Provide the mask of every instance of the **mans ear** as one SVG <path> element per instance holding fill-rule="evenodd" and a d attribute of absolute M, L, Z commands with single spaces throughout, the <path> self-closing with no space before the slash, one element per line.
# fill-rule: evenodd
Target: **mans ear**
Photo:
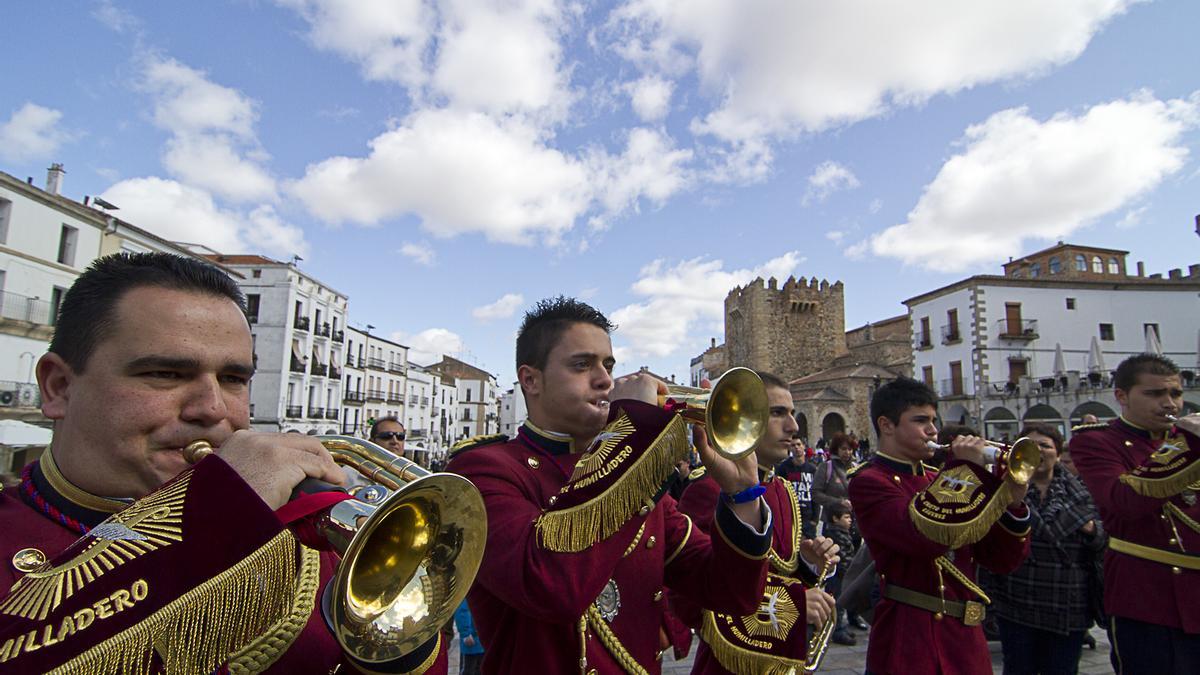
<path fill-rule="evenodd" d="M 542 371 L 527 364 L 519 366 L 517 372 L 518 382 L 526 396 L 540 396 L 542 377 Z"/>
<path fill-rule="evenodd" d="M 70 387 L 76 375 L 71 367 L 57 354 L 50 352 L 42 356 L 36 366 L 36 376 L 38 381 L 41 397 L 41 408 L 44 415 L 49 419 L 56 420 L 64 418 L 66 414 L 70 393 Z"/>
<path fill-rule="evenodd" d="M 1128 392 L 1124 390 L 1118 388 L 1114 388 L 1114 396 L 1121 407 L 1127 407 L 1128 403 Z"/>
<path fill-rule="evenodd" d="M 880 437 L 893 434 L 895 430 L 895 424 L 885 415 L 884 415 L 877 418 L 876 423 L 877 423 Z"/>

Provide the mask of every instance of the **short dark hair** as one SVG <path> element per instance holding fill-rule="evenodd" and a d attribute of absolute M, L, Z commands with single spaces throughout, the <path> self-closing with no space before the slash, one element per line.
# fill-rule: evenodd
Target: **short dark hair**
<path fill-rule="evenodd" d="M 1138 376 L 1144 373 L 1163 376 L 1179 375 L 1180 371 L 1176 364 L 1170 359 L 1160 355 L 1148 353 L 1143 353 L 1126 358 L 1120 363 L 1115 371 L 1113 384 L 1115 389 L 1128 391 L 1137 384 Z"/>
<path fill-rule="evenodd" d="M 374 421 L 370 427 L 368 439 L 373 439 L 377 437 L 376 435 L 378 426 L 385 422 L 393 422 L 400 425 L 402 429 L 406 432 L 407 430 L 405 426 L 397 416 L 385 416 Z"/>
<path fill-rule="evenodd" d="M 787 382 L 780 377 L 772 373 L 761 371 L 756 371 L 766 388 L 781 388 L 790 391 L 790 388 Z"/>
<path fill-rule="evenodd" d="M 602 329 L 607 333 L 611 332 L 615 327 L 603 314 L 591 306 L 576 299 L 560 295 L 554 298 L 542 299 L 525 315 L 516 340 L 516 366 L 528 365 L 540 370 L 545 369 L 549 354 L 563 333 L 574 323 L 586 323 Z"/>
<path fill-rule="evenodd" d="M 1018 435 L 1021 438 L 1025 437 L 1032 433 L 1036 433 L 1051 439 L 1054 444 L 1057 451 L 1063 452 L 1065 442 L 1062 433 L 1054 426 L 1043 423 L 1028 423 L 1023 426 Z"/>
<path fill-rule="evenodd" d="M 851 514 L 851 509 L 841 502 L 835 502 L 827 506 L 828 520 L 832 522 L 832 521 L 845 515 Z"/>
<path fill-rule="evenodd" d="M 849 435 L 843 432 L 835 432 L 827 445 L 831 452 L 836 452 L 840 447 L 845 446 L 853 450 L 853 444 Z"/>
<path fill-rule="evenodd" d="M 244 313 L 246 309 L 245 297 L 233 279 L 214 265 L 195 259 L 162 252 L 132 253 L 123 252 L 96 259 L 76 280 L 61 301 L 49 350 L 59 356 L 76 372 L 83 372 L 96 347 L 113 332 L 117 304 L 130 290 L 143 287 L 157 287 L 228 298 Z"/>
<path fill-rule="evenodd" d="M 871 421 L 877 436 L 879 432 L 878 418 L 886 417 L 895 424 L 899 424 L 900 418 L 904 411 L 912 407 L 929 405 L 936 407 L 938 399 L 936 394 L 927 384 L 910 378 L 900 377 L 879 387 L 872 397 L 870 405 Z"/>

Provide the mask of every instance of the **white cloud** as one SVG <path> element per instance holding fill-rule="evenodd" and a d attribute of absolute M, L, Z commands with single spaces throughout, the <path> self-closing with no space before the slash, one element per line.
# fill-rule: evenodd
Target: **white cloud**
<path fill-rule="evenodd" d="M 825 233 L 826 238 L 835 244 L 839 244 L 843 241 L 847 234 L 845 231 L 837 230 L 832 230 Z"/>
<path fill-rule="evenodd" d="M 619 214 L 630 208 L 636 210 L 638 201 L 644 198 L 659 206 L 688 185 L 689 177 L 685 164 L 692 159 L 692 151 L 675 148 L 672 139 L 659 131 L 643 128 L 635 128 L 629 132 L 626 147 L 620 156 L 599 154 L 592 157 L 591 168 L 594 177 L 588 182 L 596 188 L 598 200 L 603 207 L 603 214 L 593 221 L 593 225 L 605 224 L 610 216 Z"/>
<path fill-rule="evenodd" d="M 122 219 L 168 240 L 203 244 L 223 253 L 260 252 L 282 258 L 307 254 L 308 248 L 300 229 L 282 221 L 270 206 L 262 206 L 246 213 L 219 207 L 208 192 L 176 181 L 153 177 L 126 179 L 106 189 L 100 197 L 119 206 Z"/>
<path fill-rule="evenodd" d="M 127 31 L 140 32 L 142 27 L 141 21 L 131 13 L 114 5 L 110 0 L 101 0 L 92 11 L 92 17 L 111 30 L 117 33 L 126 33 Z"/>
<path fill-rule="evenodd" d="M 878 116 L 895 107 L 921 104 L 931 97 L 997 81 L 1033 76 L 1077 58 L 1100 29 L 1137 0 L 1080 0 L 1050 5 L 1037 0 L 984 3 L 948 3 L 932 0 L 886 3 L 852 0 L 819 3 L 778 0 L 629 0 L 612 13 L 608 26 L 616 52 L 647 72 L 675 72 L 690 66 L 715 108 L 698 118 L 692 129 L 731 144 L 734 159 L 746 160 L 740 145 L 768 138 L 789 137 Z"/>
<path fill-rule="evenodd" d="M 428 266 L 433 266 L 436 258 L 436 253 L 432 246 L 426 242 L 414 243 L 416 242 L 405 242 L 400 249 L 400 253 L 410 258 L 415 262 L 421 265 Z"/>
<path fill-rule="evenodd" d="M 1183 167 L 1188 151 L 1180 140 L 1184 132 L 1200 123 L 1200 91 L 1187 100 L 1160 101 L 1145 93 L 1095 106 L 1078 114 L 1062 112 L 1044 121 L 1033 119 L 1025 108 L 1007 109 L 966 130 L 960 153 L 947 160 L 903 223 L 887 229 L 864 243 L 875 255 L 892 257 L 930 269 L 957 271 L 1019 254 L 1025 239 L 1048 240 L 1063 238 L 1097 218 L 1127 206 Z"/>
<path fill-rule="evenodd" d="M 883 207 L 883 201 L 878 198 L 874 198 L 870 203 L 868 207 L 868 212 L 871 214 L 877 214 Z"/>
<path fill-rule="evenodd" d="M 802 201 L 806 205 L 814 202 L 823 202 L 833 193 L 839 191 L 853 189 L 860 185 L 858 179 L 850 169 L 834 161 L 829 160 L 818 165 L 808 179 L 808 186 Z"/>
<path fill-rule="evenodd" d="M 188 183 L 235 201 L 253 201 L 272 200 L 275 196 L 275 181 L 259 162 L 263 155 L 253 129 L 258 117 L 256 102 L 233 89 L 209 81 L 204 73 L 168 58 L 151 57 L 145 64 L 141 85 L 154 99 L 154 120 L 157 125 L 173 134 L 166 147 L 163 160 L 168 171 Z"/>
<path fill-rule="evenodd" d="M 724 270 L 724 261 L 697 258 L 681 262 L 671 267 L 662 259 L 657 259 L 644 267 L 632 287 L 633 293 L 647 300 L 625 306 L 611 313 L 611 318 L 617 325 L 616 336 L 628 342 L 626 355 L 630 358 L 640 356 L 663 357 L 673 354 L 678 350 L 697 347 L 694 328 L 710 328 L 721 323 L 724 315 L 724 298 L 733 287 L 744 284 L 758 277 L 784 279 L 793 274 L 795 269 L 804 259 L 794 250 L 751 269 Z"/>
<path fill-rule="evenodd" d="M 8 121 L 0 126 L 0 158 L 12 163 L 21 163 L 52 158 L 62 144 L 70 139 L 70 134 L 58 126 L 64 114 L 60 111 L 27 102 L 22 107 L 14 111 Z"/>
<path fill-rule="evenodd" d="M 418 213 L 425 230 L 440 237 L 478 231 L 493 241 L 525 244 L 539 238 L 554 243 L 589 206 L 591 194 L 587 171 L 579 161 L 543 144 L 536 129 L 513 120 L 504 124 L 483 114 L 426 109 L 412 114 L 400 126 L 371 140 L 371 154 L 365 158 L 333 157 L 308 167 L 304 177 L 290 185 L 290 192 L 316 216 L 328 222 L 372 225 L 406 213 Z"/>
<path fill-rule="evenodd" d="M 482 321 L 488 321 L 511 318 L 525 303 L 523 295 L 514 293 L 507 293 L 494 302 L 483 306 L 474 308 L 471 313 L 473 317 Z"/>
<path fill-rule="evenodd" d="M 413 335 L 401 332 L 394 333 L 390 338 L 409 347 L 409 361 L 421 365 L 429 365 L 440 361 L 443 355 L 455 355 L 465 353 L 465 343 L 459 335 L 445 328 L 430 328 Z"/>
<path fill-rule="evenodd" d="M 643 122 L 651 122 L 659 120 L 666 116 L 669 108 L 674 85 L 671 81 L 655 75 L 648 75 L 636 81 L 628 83 L 624 86 L 624 90 L 628 92 L 634 112 Z"/>
<path fill-rule="evenodd" d="M 1143 205 L 1139 207 L 1129 209 L 1116 223 L 1116 227 L 1123 229 L 1128 229 L 1136 227 L 1142 224 L 1142 219 L 1149 207 L 1148 205 Z"/>

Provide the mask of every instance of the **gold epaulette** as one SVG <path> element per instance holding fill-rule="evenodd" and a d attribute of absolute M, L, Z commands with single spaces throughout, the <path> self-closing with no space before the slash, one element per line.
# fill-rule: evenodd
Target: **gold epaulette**
<path fill-rule="evenodd" d="M 458 442 L 453 445 L 450 450 L 450 455 L 454 456 L 464 451 L 488 445 L 506 442 L 509 438 L 504 434 L 489 434 L 475 436 Z"/>
<path fill-rule="evenodd" d="M 852 467 L 847 472 L 847 479 L 853 478 L 854 476 L 865 468 L 870 465 L 870 462 L 862 462 Z"/>
<path fill-rule="evenodd" d="M 707 469 L 704 465 L 691 471 L 688 476 L 688 481 L 694 481 L 698 480 L 703 477 L 706 473 Z"/>
<path fill-rule="evenodd" d="M 1099 429 L 1108 428 L 1109 424 L 1107 423 L 1099 422 L 1097 423 L 1090 423 L 1073 426 L 1071 429 L 1072 434 Z"/>

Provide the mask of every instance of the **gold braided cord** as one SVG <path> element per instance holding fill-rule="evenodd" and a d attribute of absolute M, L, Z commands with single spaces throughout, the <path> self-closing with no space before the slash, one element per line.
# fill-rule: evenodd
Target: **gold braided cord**
<path fill-rule="evenodd" d="M 792 509 L 792 553 L 789 559 L 785 560 L 775 551 L 773 544 L 768 553 L 768 558 L 772 567 L 782 575 L 792 575 L 799 567 L 799 555 L 802 532 L 801 524 L 802 520 L 798 499 L 789 482 L 775 478 L 783 482 Z"/>
<path fill-rule="evenodd" d="M 600 495 L 585 502 L 565 509 L 544 511 L 534 523 L 544 548 L 557 552 L 579 552 L 614 534 L 659 492 L 665 479 L 674 468 L 677 462 L 687 456 L 690 449 L 685 433 L 686 425 L 681 416 L 674 416 L 652 443 L 628 466 L 622 467 L 622 471 Z"/>
<path fill-rule="evenodd" d="M 1200 523 L 1188 515 L 1181 509 L 1173 503 L 1167 502 L 1164 506 L 1164 510 L 1170 519 L 1171 515 L 1178 519 L 1195 532 L 1200 533 Z M 1176 532 L 1176 538 L 1182 550 L 1182 540 Z"/>
<path fill-rule="evenodd" d="M 966 588 L 977 596 L 986 604 L 991 604 L 990 598 L 978 585 L 973 582 L 958 568 L 949 560 L 944 556 L 940 556 L 934 560 L 939 573 L 943 570 L 947 572 Z"/>
<path fill-rule="evenodd" d="M 610 654 L 615 658 L 622 669 L 630 675 L 649 675 L 648 671 L 638 663 L 619 641 L 607 623 L 600 614 L 594 604 L 589 606 L 586 617 L 588 626 L 595 632 L 601 643 Z"/>
<path fill-rule="evenodd" d="M 291 646 L 305 627 L 313 610 L 320 580 L 320 551 L 300 545 L 300 569 L 290 612 L 260 637 L 247 645 L 232 656 L 228 664 L 231 675 L 247 675 L 263 672 L 277 661 Z"/>
<path fill-rule="evenodd" d="M 725 639 L 716 626 L 714 613 L 704 609 L 701 637 L 709 647 L 719 664 L 726 669 L 734 673 L 753 673 L 757 675 L 793 675 L 804 671 L 805 661 L 765 653 L 749 649 L 732 643 Z M 805 625 L 801 623 L 797 630 Z"/>
<path fill-rule="evenodd" d="M 152 657 L 156 651 L 162 660 L 162 673 L 169 675 L 212 672 L 236 652 L 255 640 L 290 611 L 292 598 L 288 591 L 296 584 L 296 539 L 285 529 L 245 559 L 189 591 L 137 624 L 96 645 L 52 671 L 51 675 L 149 674 L 153 668 Z"/>
<path fill-rule="evenodd" d="M 643 521 L 628 548 L 623 552 L 622 557 L 628 557 L 636 548 L 643 536 L 646 523 Z"/>

